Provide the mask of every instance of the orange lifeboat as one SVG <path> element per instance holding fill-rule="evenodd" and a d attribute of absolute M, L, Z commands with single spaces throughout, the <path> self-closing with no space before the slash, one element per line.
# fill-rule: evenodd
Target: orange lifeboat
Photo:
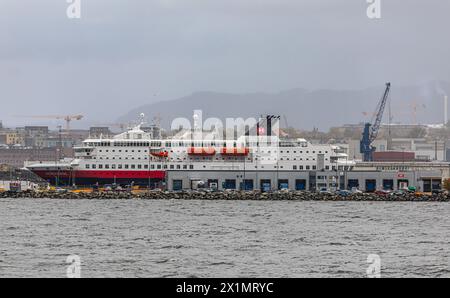
<path fill-rule="evenodd" d="M 249 154 L 249 148 L 245 147 L 241 147 L 237 148 L 233 147 L 225 147 L 221 149 L 221 153 L 222 155 L 237 156 L 245 156 Z"/>
<path fill-rule="evenodd" d="M 168 152 L 165 150 L 157 149 L 159 150 L 151 150 L 150 153 L 152 156 L 163 158 L 167 158 L 168 156 Z"/>
<path fill-rule="evenodd" d="M 196 155 L 207 156 L 214 155 L 216 152 L 215 148 L 211 147 L 189 147 L 187 151 L 188 154 L 191 155 Z"/>

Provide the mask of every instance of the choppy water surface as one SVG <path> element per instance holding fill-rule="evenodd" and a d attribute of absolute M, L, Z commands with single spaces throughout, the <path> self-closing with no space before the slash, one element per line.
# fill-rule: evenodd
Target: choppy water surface
<path fill-rule="evenodd" d="M 66 257 L 74 253 L 81 257 L 81 276 L 86 277 L 366 277 L 368 254 L 377 254 L 381 257 L 383 277 L 450 277 L 450 203 L 386 202 L 322 202 L 214 201 L 72 200 L 0 199 L 0 277 L 66 277 Z"/>

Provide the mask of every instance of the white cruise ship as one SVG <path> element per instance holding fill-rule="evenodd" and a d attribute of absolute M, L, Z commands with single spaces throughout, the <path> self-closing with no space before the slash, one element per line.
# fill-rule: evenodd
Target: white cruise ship
<path fill-rule="evenodd" d="M 155 137 L 154 133 L 143 130 L 142 123 L 127 131 L 110 138 L 89 138 L 83 141 L 82 145 L 74 148 L 75 157 L 72 161 L 30 163 L 26 167 L 52 184 L 86 186 L 111 184 L 124 185 L 136 185 L 153 188 L 162 188 L 165 183 L 167 171 L 188 172 L 225 172 L 229 171 L 240 172 L 250 171 L 254 172 L 281 171 L 297 171 L 301 172 L 318 171 L 350 171 L 355 163 L 337 146 L 326 144 L 312 144 L 304 139 L 279 138 L 279 131 L 272 134 L 272 123 L 260 123 L 253 131 L 255 136 L 251 136 L 250 128 L 244 135 L 229 140 L 221 138 L 210 132 L 191 130 L 183 130 L 174 136 L 167 138 Z"/>

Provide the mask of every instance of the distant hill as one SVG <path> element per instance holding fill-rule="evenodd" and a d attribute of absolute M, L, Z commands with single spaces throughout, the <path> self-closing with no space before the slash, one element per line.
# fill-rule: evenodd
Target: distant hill
<path fill-rule="evenodd" d="M 358 123 L 368 121 L 373 113 L 384 91 L 385 85 L 381 83 L 379 87 L 360 90 L 316 90 L 296 89 L 288 90 L 277 93 L 260 93 L 238 94 L 211 92 L 197 92 L 181 98 L 163 101 L 134 108 L 118 119 L 119 122 L 129 122 L 137 119 L 140 113 L 145 113 L 149 119 L 160 114 L 162 127 L 169 128 L 171 120 L 177 117 L 185 117 L 192 120 L 193 110 L 198 109 L 203 110 L 203 118 L 212 117 L 224 118 L 229 117 L 256 117 L 262 114 L 274 114 L 285 116 L 289 126 L 309 130 L 315 127 L 326 131 L 329 127 L 352 123 Z M 436 82 L 432 81 L 418 86 L 398 86 L 393 82 L 391 92 L 391 113 L 393 122 L 408 123 L 443 123 L 443 93 L 450 94 L 450 84 L 446 82 Z M 388 122 L 388 109 L 387 107 L 382 122 Z M 285 127 L 285 120 L 280 124 Z M 365 116 L 362 112 L 367 112 Z"/>

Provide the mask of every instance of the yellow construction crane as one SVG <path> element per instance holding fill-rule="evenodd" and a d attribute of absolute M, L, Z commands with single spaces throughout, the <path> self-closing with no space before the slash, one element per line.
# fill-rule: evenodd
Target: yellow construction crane
<path fill-rule="evenodd" d="M 70 125 L 71 121 L 78 120 L 80 120 L 85 116 L 81 115 L 33 115 L 31 116 L 16 116 L 19 117 L 30 118 L 47 119 L 51 119 L 64 120 L 66 123 L 65 130 L 68 131 L 70 130 Z"/>

